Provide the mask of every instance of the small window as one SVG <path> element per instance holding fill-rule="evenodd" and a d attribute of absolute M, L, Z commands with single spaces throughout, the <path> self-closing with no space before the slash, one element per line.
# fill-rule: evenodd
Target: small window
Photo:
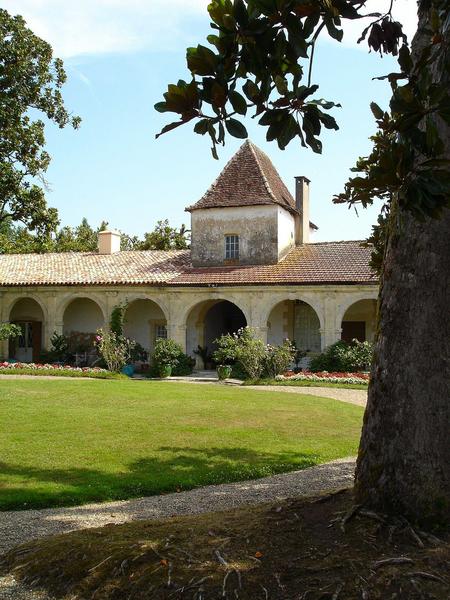
<path fill-rule="evenodd" d="M 155 326 L 155 338 L 158 339 L 167 339 L 167 329 L 166 325 L 160 324 L 159 324 Z"/>
<path fill-rule="evenodd" d="M 239 235 L 225 235 L 225 259 L 228 260 L 239 259 Z"/>

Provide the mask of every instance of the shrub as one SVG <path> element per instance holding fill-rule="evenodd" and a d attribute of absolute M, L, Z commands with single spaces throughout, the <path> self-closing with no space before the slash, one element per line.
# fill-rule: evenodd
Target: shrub
<path fill-rule="evenodd" d="M 214 361 L 217 365 L 235 365 L 237 358 L 237 352 L 239 340 L 239 334 L 228 334 L 223 335 L 214 341 L 218 348 L 213 352 L 212 357 Z"/>
<path fill-rule="evenodd" d="M 50 339 L 51 343 L 51 349 L 47 352 L 41 352 L 41 360 L 47 363 L 65 363 L 69 362 L 72 357 L 69 351 L 69 341 L 67 337 L 63 334 L 59 334 L 55 331 Z"/>
<path fill-rule="evenodd" d="M 327 348 L 324 353 L 312 358 L 309 367 L 310 371 L 315 372 L 319 371 L 340 372 L 348 372 L 368 369 L 371 363 L 373 354 L 373 345 L 369 342 L 360 342 L 356 339 L 350 344 L 343 341 L 338 341 Z"/>
<path fill-rule="evenodd" d="M 195 364 L 195 359 L 188 355 L 183 353 L 181 353 L 178 358 L 178 364 L 172 368 L 172 375 L 177 376 L 183 376 L 190 375 L 193 371 Z"/>
<path fill-rule="evenodd" d="M 95 339 L 95 344 L 101 357 L 104 359 L 108 369 L 113 372 L 120 372 L 123 367 L 130 362 L 131 354 L 135 344 L 134 342 L 113 332 L 105 332 L 100 328 Z"/>
<path fill-rule="evenodd" d="M 151 374 L 159 375 L 162 367 L 169 366 L 172 368 L 172 375 L 179 376 L 189 375 L 192 371 L 195 364 L 195 359 L 185 354 L 180 345 L 173 340 L 160 338 L 156 341 L 154 351 L 152 357 L 152 367 Z"/>
<path fill-rule="evenodd" d="M 258 379 L 264 371 L 273 377 L 287 369 L 292 361 L 294 348 L 287 339 L 282 346 L 276 347 L 269 345 L 265 346 L 261 339 L 256 338 L 251 328 L 246 327 L 241 329 L 236 333 L 223 335 L 214 342 L 219 346 L 213 354 L 213 358 L 218 365 L 232 365 L 232 377 L 239 379 Z"/>
<path fill-rule="evenodd" d="M 289 340 L 285 340 L 281 346 L 273 346 L 268 344 L 265 349 L 264 366 L 264 375 L 268 377 L 274 377 L 288 370 L 293 360 L 296 350 Z"/>
<path fill-rule="evenodd" d="M 127 309 L 128 305 L 127 300 L 115 306 L 112 310 L 110 320 L 110 331 L 119 337 L 123 337 L 123 328 L 125 313 Z"/>
<path fill-rule="evenodd" d="M 11 339 L 18 337 L 22 334 L 22 330 L 20 326 L 12 323 L 0 323 L 0 341 Z"/>

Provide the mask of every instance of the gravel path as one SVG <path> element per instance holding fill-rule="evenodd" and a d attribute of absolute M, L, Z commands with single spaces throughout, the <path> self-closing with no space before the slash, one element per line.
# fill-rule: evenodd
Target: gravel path
<path fill-rule="evenodd" d="M 289 497 L 311 495 L 333 489 L 352 485 L 355 462 L 353 458 L 347 458 L 302 470 L 256 480 L 198 488 L 190 491 L 116 502 L 85 505 L 76 507 L 36 510 L 0 512 L 0 555 L 16 545 L 32 539 L 73 530 L 100 526 L 113 523 L 117 524 L 140 519 L 155 519 L 177 515 L 201 513 L 231 508 L 247 504 L 258 504 L 263 502 L 281 500 Z M 0 579 L 0 600 L 51 600 L 47 595 L 26 588 L 16 583 L 14 579 L 9 576 Z"/>
<path fill-rule="evenodd" d="M 281 386 L 274 385 L 262 386 L 242 386 L 242 389 L 254 389 L 260 391 L 268 391 L 294 393 L 298 393 L 330 398 L 349 403 L 355 404 L 361 406 L 366 406 L 367 400 L 367 391 L 365 390 L 339 388 L 321 387 Z"/>

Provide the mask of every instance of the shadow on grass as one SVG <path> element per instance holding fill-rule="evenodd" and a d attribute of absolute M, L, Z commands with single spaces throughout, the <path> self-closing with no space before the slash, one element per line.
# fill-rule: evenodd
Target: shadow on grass
<path fill-rule="evenodd" d="M 78 467 L 64 469 L 28 467 L 0 462 L 0 476 L 10 487 L 0 486 L 0 510 L 40 508 L 55 506 L 67 506 L 91 502 L 125 499 L 190 489 L 200 486 L 254 479 L 313 466 L 321 462 L 320 457 L 312 453 L 282 452 L 273 453 L 259 452 L 240 447 L 194 449 L 164 446 L 159 448 L 157 457 L 143 458 L 130 463 L 125 471 L 112 473 L 100 470 Z M 17 478 L 22 481 L 16 484 Z"/>

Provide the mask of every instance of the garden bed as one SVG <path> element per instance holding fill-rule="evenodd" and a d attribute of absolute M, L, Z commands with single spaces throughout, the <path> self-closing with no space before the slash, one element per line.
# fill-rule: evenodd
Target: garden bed
<path fill-rule="evenodd" d="M 123 379 L 127 377 L 120 374 L 111 372 L 105 369 L 94 367 L 74 367 L 67 365 L 50 364 L 28 363 L 20 363 L 0 362 L 0 375 L 15 375 L 38 376 L 79 377 L 105 379 Z"/>
<path fill-rule="evenodd" d="M 306 371 L 297 373 L 290 371 L 271 379 L 249 380 L 245 381 L 243 385 L 280 385 L 312 387 L 342 387 L 350 389 L 367 389 L 369 381 L 369 375 L 364 373 L 319 372 L 315 373 Z"/>

